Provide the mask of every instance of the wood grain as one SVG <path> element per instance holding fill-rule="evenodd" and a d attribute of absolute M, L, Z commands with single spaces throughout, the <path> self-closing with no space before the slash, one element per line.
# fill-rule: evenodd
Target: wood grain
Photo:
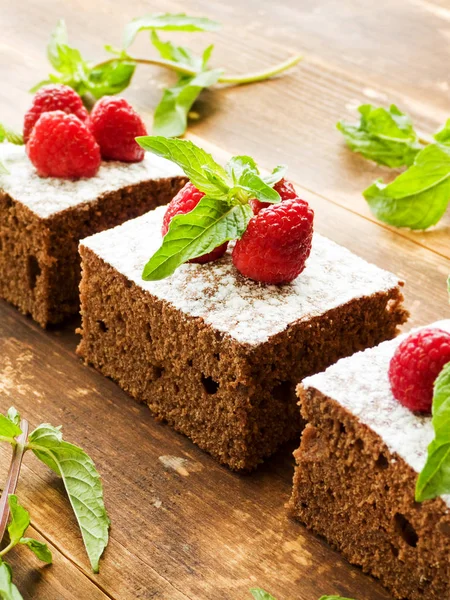
<path fill-rule="evenodd" d="M 355 118 L 354 108 L 361 102 L 387 103 L 392 100 L 408 111 L 423 131 L 432 133 L 448 116 L 448 65 L 450 18 L 447 0 L 348 1 L 286 0 L 276 5 L 268 0 L 216 3 L 199 0 L 161 2 L 96 0 L 46 0 L 45 5 L 28 0 L 0 1 L 2 28 L 0 71 L 5 83 L 0 90 L 1 120 L 18 127 L 30 100 L 27 89 L 49 71 L 43 50 L 57 19 L 65 16 L 73 42 L 88 56 L 101 57 L 103 41 L 119 45 L 123 23 L 137 15 L 165 10 L 205 14 L 227 25 L 220 34 L 170 35 L 199 49 L 216 41 L 214 63 L 235 72 L 254 70 L 282 60 L 297 49 L 306 52 L 306 62 L 286 77 L 261 84 L 206 92 L 194 108 L 202 118 L 191 123 L 190 136 L 222 158 L 230 153 L 253 154 L 266 169 L 278 163 L 289 163 L 291 177 L 315 210 L 317 230 L 405 280 L 405 297 L 412 316 L 406 328 L 449 316 L 445 280 L 450 270 L 450 215 L 433 232 L 415 233 L 392 229 L 375 222 L 360 193 L 375 177 L 393 175 L 348 152 L 334 126 L 339 117 Z M 26 598 L 45 600 L 88 598 L 190 600 L 245 600 L 252 585 L 266 587 L 280 600 L 317 600 L 320 595 L 335 593 L 361 600 L 389 600 L 378 584 L 350 566 L 321 541 L 287 518 L 284 506 L 290 492 L 293 467 L 292 447 L 286 448 L 250 477 L 238 476 L 222 468 L 183 437 L 154 421 L 146 409 L 137 405 L 108 380 L 81 364 L 74 354 L 76 321 L 59 330 L 45 332 L 4 303 L 0 303 L 0 411 L 13 404 L 35 425 L 44 421 L 62 425 L 67 439 L 83 446 L 92 455 L 104 479 L 106 501 L 112 520 L 111 541 L 98 576 L 91 574 L 77 528 L 59 481 L 30 455 L 26 456 L 18 494 L 31 512 L 35 531 L 55 546 L 55 565 L 36 571 L 36 562 L 23 551 L 10 555 L 17 581 Z M 151 122 L 151 111 L 160 97 L 162 83 L 170 81 L 172 76 L 153 69 L 140 68 L 127 95 Z M 150 52 L 145 33 L 132 49 L 139 56 Z M 0 477 L 7 467 L 8 448 L 0 447 Z"/>

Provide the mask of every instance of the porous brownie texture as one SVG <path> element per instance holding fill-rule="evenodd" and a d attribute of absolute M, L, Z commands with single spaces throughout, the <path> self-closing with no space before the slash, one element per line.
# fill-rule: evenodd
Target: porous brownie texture
<path fill-rule="evenodd" d="M 168 203 L 187 180 L 179 175 L 167 176 L 166 171 L 152 170 L 140 165 L 103 164 L 99 177 L 71 182 L 52 178 L 42 179 L 35 175 L 25 156 L 23 148 L 14 148 L 6 155 L 12 160 L 6 163 L 12 174 L 0 176 L 0 297 L 15 305 L 23 313 L 30 316 L 42 326 L 59 323 L 79 310 L 80 259 L 78 252 L 78 243 L 81 238 L 114 226 L 144 213 L 158 205 Z M 125 173 L 127 168 L 135 169 L 129 174 Z"/>
<path fill-rule="evenodd" d="M 444 496 L 421 503 L 415 502 L 415 490 L 418 474 L 425 464 L 427 447 L 434 436 L 430 416 L 418 416 L 399 404 L 390 393 L 387 371 L 389 362 L 398 341 L 394 340 L 356 356 L 357 365 L 353 366 L 352 357 L 339 362 L 324 373 L 307 379 L 298 387 L 302 415 L 307 423 L 302 435 L 300 448 L 294 453 L 297 464 L 289 510 L 291 514 L 341 552 L 351 562 L 378 579 L 397 598 L 403 600 L 441 600 L 450 596 L 450 496 Z M 450 331 L 450 320 L 445 324 Z"/>
<path fill-rule="evenodd" d="M 141 277 L 142 266 L 160 242 L 158 237 L 163 215 L 162 208 L 153 212 L 112 230 L 82 241 L 80 247 L 83 274 L 81 283 L 82 339 L 77 352 L 89 363 L 114 380 L 135 399 L 148 405 L 154 416 L 191 438 L 197 445 L 234 470 L 252 470 L 283 443 L 298 435 L 302 426 L 295 395 L 295 384 L 304 376 L 318 371 L 341 357 L 395 335 L 398 326 L 406 317 L 398 281 L 391 274 L 377 292 L 314 312 L 312 305 L 304 315 L 295 302 L 298 292 L 295 286 L 283 288 L 262 286 L 241 277 L 232 265 L 230 251 L 218 261 L 205 265 L 185 264 L 171 278 L 158 282 L 142 282 Z M 323 260 L 321 244 L 334 251 L 341 248 L 317 237 L 317 249 L 311 262 Z M 319 285 L 305 275 L 304 286 Z M 289 307 L 299 316 L 286 318 Z M 320 304 L 321 293 L 317 287 L 315 303 Z"/>

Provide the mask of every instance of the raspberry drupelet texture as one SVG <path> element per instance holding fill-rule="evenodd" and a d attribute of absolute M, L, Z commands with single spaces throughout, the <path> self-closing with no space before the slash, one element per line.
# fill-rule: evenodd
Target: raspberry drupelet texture
<path fill-rule="evenodd" d="M 279 194 L 281 198 L 281 201 L 297 198 L 297 194 L 294 187 L 292 183 L 284 179 L 279 180 L 273 187 Z M 250 204 L 255 215 L 259 213 L 262 209 L 270 206 L 272 204 L 265 202 L 261 202 L 255 199 L 250 200 Z"/>
<path fill-rule="evenodd" d="M 431 413 L 434 383 L 445 364 L 450 362 L 450 333 L 437 328 L 425 328 L 411 334 L 399 345 L 390 362 L 389 369 L 389 379 L 393 395 L 400 403 L 415 412 Z"/>
<path fill-rule="evenodd" d="M 101 163 L 100 149 L 92 134 L 82 121 L 72 114 L 67 114 L 62 111 L 53 111 L 42 114 L 34 127 L 27 145 L 27 152 L 30 160 L 41 177 L 57 177 L 71 179 L 94 176 L 97 172 Z"/>
<path fill-rule="evenodd" d="M 90 115 L 90 128 L 100 147 L 102 157 L 106 160 L 116 160 L 126 162 L 141 162 L 144 158 L 145 152 L 135 141 L 135 137 L 147 135 L 146 127 L 140 116 L 124 98 L 105 96 L 96 103 Z"/>
<path fill-rule="evenodd" d="M 168 232 L 170 222 L 176 215 L 189 213 L 196 207 L 200 200 L 205 194 L 199 190 L 189 181 L 176 195 L 169 204 L 165 213 L 163 221 L 162 230 L 163 237 Z M 209 253 L 199 257 L 190 260 L 189 262 L 203 264 L 220 258 L 226 251 L 228 243 L 224 243 Z"/>
<path fill-rule="evenodd" d="M 36 123 L 41 115 L 46 112 L 60 110 L 68 114 L 73 114 L 83 122 L 87 122 L 89 118 L 89 114 L 85 108 L 79 95 L 73 89 L 68 86 L 60 84 L 52 84 L 43 87 L 38 90 L 33 99 L 32 105 L 25 115 L 23 133 L 24 141 L 27 142 Z"/>
<path fill-rule="evenodd" d="M 281 284 L 290 282 L 294 279 L 303 271 L 306 261 L 310 254 L 312 243 L 314 214 L 307 202 L 295 197 L 270 206 L 261 210 L 249 222 L 248 226 L 241 239 L 236 242 L 232 255 L 234 264 L 241 274 L 253 280 L 269 284 Z"/>

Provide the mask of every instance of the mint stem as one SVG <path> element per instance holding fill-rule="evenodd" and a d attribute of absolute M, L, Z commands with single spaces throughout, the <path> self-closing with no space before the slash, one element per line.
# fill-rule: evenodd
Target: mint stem
<path fill-rule="evenodd" d="M 225 75 L 217 79 L 219 83 L 240 85 L 264 80 L 279 74 L 286 70 L 291 68 L 298 64 L 304 58 L 300 55 L 295 55 L 287 60 L 266 70 L 239 75 Z M 169 69 L 183 75 L 192 76 L 198 75 L 198 71 L 181 65 L 173 61 L 161 59 L 145 59 L 128 56 L 126 60 L 140 64 L 153 65 Z M 117 61 L 117 58 L 113 58 L 98 64 L 93 68 L 102 67 L 113 62 Z"/>
<path fill-rule="evenodd" d="M 220 83 L 240 85 L 243 84 L 256 82 L 265 80 L 281 73 L 293 67 L 303 60 L 303 56 L 299 55 L 295 55 L 285 61 L 266 70 L 240 75 L 225 75 L 219 78 L 218 82 Z"/>
<path fill-rule="evenodd" d="M 22 433 L 17 439 L 16 445 L 14 446 L 6 485 L 0 499 L 0 544 L 5 534 L 9 516 L 9 508 L 8 499 L 9 495 L 14 493 L 16 489 L 20 472 L 23 456 L 26 449 L 26 444 L 28 436 L 28 422 L 25 420 L 21 420 L 20 425 Z"/>

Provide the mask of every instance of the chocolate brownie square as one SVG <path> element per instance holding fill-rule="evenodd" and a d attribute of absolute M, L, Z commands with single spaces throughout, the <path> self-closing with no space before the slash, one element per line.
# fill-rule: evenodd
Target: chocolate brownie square
<path fill-rule="evenodd" d="M 419 503 L 415 501 L 415 490 L 418 474 L 425 466 L 428 445 L 435 436 L 430 416 L 418 416 L 393 398 L 388 377 L 389 362 L 404 335 L 376 347 L 343 359 L 322 373 L 306 378 L 298 388 L 302 414 L 308 423 L 302 434 L 301 446 L 295 454 L 297 463 L 290 509 L 293 515 L 343 553 L 346 558 L 380 580 L 396 598 L 412 600 L 441 600 L 450 596 L 450 495 Z M 432 326 L 450 331 L 450 320 L 436 323 Z"/>
<path fill-rule="evenodd" d="M 0 174 L 0 297 L 10 302 L 43 326 L 60 322 L 65 318 L 76 313 L 79 308 L 80 259 L 78 253 L 78 243 L 81 238 L 114 226 L 144 213 L 158 205 L 168 203 L 186 181 L 180 170 L 171 163 L 155 156 L 147 155 L 143 162 L 130 164 L 117 162 L 104 162 L 94 178 L 73 181 L 39 177 L 27 157 L 23 146 L 0 144 L 0 160 L 6 164 L 9 174 Z"/>
<path fill-rule="evenodd" d="M 114 380 L 135 399 L 148 405 L 153 414 L 187 436 L 222 463 L 236 470 L 251 470 L 284 442 L 298 435 L 301 425 L 294 387 L 305 375 L 315 373 L 342 357 L 396 335 L 398 325 L 404 322 L 407 314 L 402 305 L 401 283 L 397 277 L 368 263 L 320 235 L 315 235 L 312 252 L 304 272 L 290 284 L 278 287 L 262 285 L 242 277 L 232 264 L 230 250 L 219 260 L 205 265 L 185 264 L 166 280 L 143 282 L 141 275 L 145 263 L 161 243 L 161 226 L 165 208 L 161 207 L 123 225 L 83 240 L 80 246 L 83 273 L 81 285 L 82 339 L 78 351 L 86 361 Z"/>

